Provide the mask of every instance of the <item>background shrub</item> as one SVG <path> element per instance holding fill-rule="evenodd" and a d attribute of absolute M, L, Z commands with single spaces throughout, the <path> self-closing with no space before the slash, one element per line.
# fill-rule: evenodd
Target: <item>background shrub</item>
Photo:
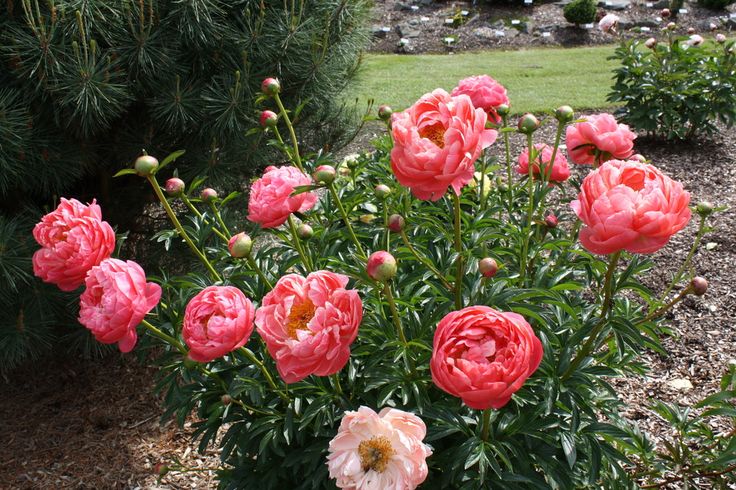
<path fill-rule="evenodd" d="M 592 0 L 574 0 L 574 1 L 565 6 L 563 12 L 565 19 L 569 22 L 578 25 L 594 22 L 596 14 L 596 3 Z"/>
<path fill-rule="evenodd" d="M 698 0 L 698 4 L 706 8 L 713 9 L 725 9 L 728 5 L 733 4 L 736 0 Z"/>

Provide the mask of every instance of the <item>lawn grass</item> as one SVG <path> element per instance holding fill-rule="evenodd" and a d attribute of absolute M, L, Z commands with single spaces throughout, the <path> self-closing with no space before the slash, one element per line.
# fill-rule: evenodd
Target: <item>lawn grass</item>
<path fill-rule="evenodd" d="M 409 106 L 421 95 L 438 87 L 450 91 L 462 77 L 487 73 L 508 88 L 513 113 L 542 112 L 566 103 L 576 109 L 599 109 L 613 106 L 604 100 L 612 85 L 612 71 L 617 63 L 606 59 L 614 50 L 613 46 L 600 47 L 528 49 L 513 51 L 491 51 L 444 55 L 367 55 L 361 71 L 348 94 L 351 99 L 358 98 L 361 103 L 372 97 L 377 104 L 388 104 L 396 110 Z"/>

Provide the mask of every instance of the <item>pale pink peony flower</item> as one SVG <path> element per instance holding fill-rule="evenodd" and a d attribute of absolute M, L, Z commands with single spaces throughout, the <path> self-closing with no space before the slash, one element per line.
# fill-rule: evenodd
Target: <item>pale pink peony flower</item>
<path fill-rule="evenodd" d="M 80 296 L 79 322 L 92 332 L 98 342 L 109 344 L 117 342 L 121 352 L 126 353 L 133 349 L 137 340 L 136 328 L 150 310 L 158 304 L 161 294 L 161 288 L 158 284 L 147 282 L 143 269 L 136 262 L 113 259 L 106 259 L 89 271 L 85 281 L 86 290 Z"/>
<path fill-rule="evenodd" d="M 580 232 L 580 241 L 587 250 L 599 254 L 609 254 L 623 250 L 633 253 L 652 253 L 663 247 L 674 234 L 686 226 L 692 214 L 689 208 L 690 195 L 679 182 L 673 181 L 652 165 L 634 161 L 611 160 L 587 175 L 582 184 L 578 199 L 571 203 L 571 207 L 586 226 Z"/>
<path fill-rule="evenodd" d="M 703 37 L 697 34 L 692 34 L 686 42 L 687 45 L 695 47 L 696 46 L 700 46 L 704 41 Z"/>
<path fill-rule="evenodd" d="M 311 178 L 302 173 L 299 169 L 290 166 L 272 167 L 266 168 L 264 175 L 253 184 L 251 188 L 248 210 L 248 219 L 253 222 L 258 223 L 264 228 L 275 228 L 284 223 L 293 212 L 305 212 L 312 208 L 318 200 L 317 195 L 312 192 L 305 192 L 297 195 L 291 196 L 297 186 L 309 185 L 313 183 Z"/>
<path fill-rule="evenodd" d="M 190 350 L 189 358 L 198 362 L 209 362 L 245 345 L 253 331 L 254 313 L 254 308 L 250 300 L 238 288 L 231 286 L 208 286 L 190 300 L 186 307 L 182 331 L 183 338 Z"/>
<path fill-rule="evenodd" d="M 426 427 L 423 421 L 414 414 L 391 408 L 385 408 L 378 414 L 368 407 L 362 406 L 356 411 L 348 411 L 343 418 L 337 434 L 329 443 L 328 467 L 330 477 L 336 480 L 337 487 L 346 490 L 414 490 L 426 479 L 428 472 L 426 460 L 432 453 L 431 448 L 422 442 L 426 434 Z"/>
<path fill-rule="evenodd" d="M 626 125 L 617 123 L 613 115 L 606 113 L 588 116 L 586 120 L 567 127 L 566 134 L 566 146 L 569 157 L 572 162 L 578 164 L 591 164 L 598 165 L 604 161 L 612 159 L 625 159 L 633 154 L 633 140 L 637 137 Z"/>
<path fill-rule="evenodd" d="M 542 344 L 526 320 L 516 313 L 500 312 L 486 306 L 470 306 L 458 311 L 451 312 L 440 321 L 434 335 L 433 352 L 430 364 L 432 379 L 437 386 L 451 395 L 459 397 L 468 406 L 475 409 L 500 408 L 508 403 L 513 393 L 519 390 L 528 377 L 538 368 L 543 356 Z"/>
<path fill-rule="evenodd" d="M 274 358 L 281 377 L 288 383 L 295 383 L 312 374 L 323 376 L 334 374 L 342 369 L 350 357 L 350 345 L 356 338 L 362 319 L 362 302 L 356 290 L 345 289 L 349 280 L 347 276 L 326 271 L 316 271 L 305 277 L 295 274 L 289 274 L 280 278 L 273 290 L 264 296 L 261 307 L 257 311 L 255 320 L 257 331 L 265 341 L 270 354 Z"/>
<path fill-rule="evenodd" d="M 606 15 L 599 21 L 598 26 L 600 30 L 606 33 L 610 31 L 615 33 L 620 19 L 617 15 L 610 13 Z"/>
<path fill-rule="evenodd" d="M 509 99 L 505 87 L 488 75 L 481 75 L 466 78 L 460 81 L 457 86 L 452 91 L 450 95 L 454 97 L 465 94 L 469 96 L 474 107 L 483 109 L 488 114 L 488 121 L 497 125 L 501 123 L 501 118 L 495 109 L 502 104 L 509 105 Z"/>
<path fill-rule="evenodd" d="M 62 197 L 59 206 L 52 212 L 44 216 L 40 222 L 33 228 L 33 237 L 43 247 L 35 252 L 32 259 L 34 274 L 46 282 L 55 284 L 63 291 L 72 291 L 82 285 L 89 270 L 111 256 L 115 248 L 115 233 L 107 222 L 102 221 L 101 210 L 94 199 L 90 205 L 85 205 L 75 199 L 68 200 Z"/>
<path fill-rule="evenodd" d="M 550 164 L 553 152 L 553 148 L 545 144 L 534 144 L 537 153 L 537 157 L 533 164 L 533 175 L 538 178 L 540 175 L 540 162 L 549 181 L 556 182 L 562 182 L 566 180 L 570 177 L 570 172 L 567 160 L 561 150 L 558 150 L 555 156 L 555 160 L 550 172 Z M 518 159 L 517 173 L 523 175 L 527 175 L 529 170 L 529 151 L 526 147 L 519 156 Z"/>
<path fill-rule="evenodd" d="M 473 179 L 474 165 L 482 150 L 494 142 L 497 136 L 497 131 L 485 128 L 487 116 L 483 109 L 476 109 L 467 95 L 452 97 L 442 89 L 437 89 L 433 92 L 425 95 L 406 111 L 393 114 L 392 131 L 394 146 L 391 153 L 391 167 L 399 183 L 407 187 L 419 199 L 436 201 L 442 197 L 450 186 L 458 196 L 464 186 Z"/>

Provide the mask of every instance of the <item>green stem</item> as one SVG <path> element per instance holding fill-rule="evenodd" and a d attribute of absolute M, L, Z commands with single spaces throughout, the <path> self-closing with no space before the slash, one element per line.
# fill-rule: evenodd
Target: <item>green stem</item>
<path fill-rule="evenodd" d="M 509 133 L 505 131 L 503 134 L 504 138 L 505 151 L 507 171 L 507 182 L 509 198 L 509 213 L 511 213 L 513 208 L 513 196 L 514 192 L 513 189 L 512 164 L 510 148 L 510 144 Z M 507 128 L 507 118 L 505 115 L 503 118 L 503 128 Z"/>
<path fill-rule="evenodd" d="M 274 99 L 281 113 L 283 119 L 289 131 L 293 148 L 293 156 L 292 154 L 293 161 L 299 169 L 304 173 L 306 173 L 303 167 L 299 152 L 298 140 L 295 133 L 293 125 L 278 93 L 274 95 Z"/>
<path fill-rule="evenodd" d="M 686 268 L 688 267 L 695 252 L 699 246 L 706 229 L 706 217 L 701 217 L 696 237 L 685 260 L 674 275 L 671 283 L 659 299 L 659 303 L 663 302 L 675 286 L 682 279 L 682 275 Z"/>
<path fill-rule="evenodd" d="M 482 416 L 482 439 L 485 443 L 488 441 L 490 429 L 491 422 L 490 418 L 491 418 L 491 408 L 483 410 Z"/>
<path fill-rule="evenodd" d="M 618 251 L 610 257 L 609 265 L 605 276 L 603 288 L 604 288 L 604 297 L 600 319 L 593 328 L 586 342 L 571 363 L 569 367 L 561 378 L 563 381 L 569 378 L 586 357 L 590 354 L 596 344 L 597 339 L 601 331 L 606 324 L 607 316 L 611 309 L 613 295 L 612 286 L 614 273 L 622 251 Z"/>
<path fill-rule="evenodd" d="M 244 355 L 254 364 L 260 369 L 267 381 L 272 390 L 281 396 L 282 398 L 287 404 L 290 403 L 290 398 L 286 395 L 280 390 L 279 390 L 270 373 L 266 367 L 255 355 L 251 350 L 245 347 L 241 347 L 237 350 Z"/>
<path fill-rule="evenodd" d="M 668 311 L 693 291 L 692 285 L 688 285 L 688 287 L 684 288 L 677 296 L 664 306 L 650 313 L 643 319 L 635 324 L 638 325 L 646 322 L 653 319 L 661 316 Z"/>
<path fill-rule="evenodd" d="M 360 256 L 362 260 L 367 260 L 367 256 L 364 251 L 360 243 L 355 234 L 346 211 L 335 189 L 334 184 L 330 183 L 327 187 L 333 199 L 337 205 L 352 241 L 355 245 Z"/>
<path fill-rule="evenodd" d="M 248 263 L 252 270 L 256 271 L 261 280 L 265 283 L 269 290 L 274 289 L 272 284 L 265 275 L 261 268 L 260 268 L 250 254 L 246 258 L 247 263 Z"/>
<path fill-rule="evenodd" d="M 388 251 L 390 247 L 390 231 L 388 228 L 388 205 L 384 200 L 383 205 L 384 231 L 385 250 Z"/>
<path fill-rule="evenodd" d="M 404 346 L 405 357 L 409 370 L 413 373 L 415 368 L 413 362 L 408 354 L 408 342 L 403 330 L 395 301 L 390 287 L 388 283 L 383 283 L 383 291 L 388 303 L 394 325 L 397 331 L 397 334 Z"/>
<path fill-rule="evenodd" d="M 202 251 L 200 251 L 186 232 L 174 212 L 163 193 L 154 175 L 149 175 L 147 178 L 149 182 L 152 186 L 158 198 L 161 202 L 167 214 L 174 225 L 179 235 L 187 244 L 193 252 L 204 264 L 208 269 L 213 279 L 219 282 L 222 280 L 219 274 L 218 274 Z"/>
<path fill-rule="evenodd" d="M 548 183 L 551 177 L 553 169 L 556 156 L 557 155 L 562 133 L 566 125 L 561 120 L 558 124 L 558 127 L 552 152 L 550 162 L 547 168 L 544 169 L 543 176 L 543 183 Z"/>
<path fill-rule="evenodd" d="M 343 392 L 340 381 L 339 377 L 339 373 L 334 373 L 334 374 L 330 376 L 334 382 L 336 393 L 338 397 L 342 397 L 343 396 Z"/>
<path fill-rule="evenodd" d="M 461 231 L 461 211 L 460 198 L 455 192 L 451 192 L 453 197 L 454 209 L 454 227 L 455 249 L 458 255 L 456 262 L 456 274 L 454 287 L 455 297 L 455 308 L 458 310 L 462 308 L 462 282 L 464 269 L 463 262 L 463 251 Z"/>
<path fill-rule="evenodd" d="M 301 242 L 297 232 L 296 226 L 292 215 L 290 214 L 288 218 L 288 221 L 293 241 L 294 248 L 296 249 L 300 257 L 303 264 L 308 272 L 312 272 L 313 268 L 309 259 L 301 245 Z"/>
<path fill-rule="evenodd" d="M 482 210 L 485 210 L 487 202 L 483 195 L 483 191 L 486 173 L 487 167 L 487 161 L 486 152 L 484 149 L 481 154 L 482 163 L 481 166 L 481 175 L 479 185 L 479 192 L 478 196 L 480 205 Z"/>
<path fill-rule="evenodd" d="M 222 230 L 226 236 L 231 236 L 231 234 L 227 226 L 224 222 L 222 218 L 220 213 L 212 201 L 208 203 L 211 210 L 214 214 L 218 222 L 222 228 Z"/>
<path fill-rule="evenodd" d="M 182 195 L 181 199 L 194 214 L 205 223 L 210 224 L 204 217 L 196 208 L 187 197 L 186 195 Z M 214 225 L 212 231 L 227 243 L 229 241 L 229 237 L 224 234 L 219 230 Z"/>
<path fill-rule="evenodd" d="M 404 244 L 414 256 L 418 260 L 426 267 L 433 272 L 447 289 L 452 293 L 454 292 L 454 287 L 450 283 L 444 276 L 432 263 L 429 259 L 420 255 L 410 242 L 406 233 L 403 229 L 400 232 L 401 237 Z"/>
<path fill-rule="evenodd" d="M 171 336 L 170 336 L 159 329 L 146 320 L 144 319 L 140 322 L 153 335 L 173 346 L 182 353 L 186 355 L 187 350 L 180 341 Z"/>
<path fill-rule="evenodd" d="M 533 145 L 533 138 L 531 133 L 527 135 L 528 154 L 530 163 L 527 177 L 528 179 L 528 191 L 529 197 L 527 213 L 527 221 L 525 225 L 522 249 L 522 253 L 520 259 L 520 282 L 523 286 L 527 271 L 527 258 L 532 225 L 534 206 L 534 196 L 533 157 L 536 157 Z"/>

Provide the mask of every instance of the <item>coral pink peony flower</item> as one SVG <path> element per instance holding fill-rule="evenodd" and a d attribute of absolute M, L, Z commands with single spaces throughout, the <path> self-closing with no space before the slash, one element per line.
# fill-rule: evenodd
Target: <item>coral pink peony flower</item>
<path fill-rule="evenodd" d="M 617 15 L 613 14 L 607 14 L 599 21 L 598 26 L 600 30 L 606 33 L 610 31 L 615 33 L 620 19 Z"/>
<path fill-rule="evenodd" d="M 474 165 L 482 150 L 494 142 L 497 136 L 496 130 L 485 129 L 487 117 L 483 109 L 475 108 L 467 95 L 452 97 L 440 88 L 425 95 L 406 111 L 393 114 L 392 131 L 394 146 L 391 153 L 391 168 L 400 184 L 410 188 L 411 192 L 419 199 L 436 201 L 442 197 L 450 185 L 458 196 L 464 186 L 473 179 Z"/>
<path fill-rule="evenodd" d="M 578 199 L 571 203 L 571 207 L 586 226 L 580 232 L 581 243 L 591 252 L 599 254 L 609 254 L 623 250 L 635 253 L 652 253 L 663 247 L 675 233 L 685 227 L 691 216 L 689 206 L 690 196 L 679 183 L 670 179 L 653 166 L 641 162 L 611 160 L 587 175 L 582 184 Z"/>
<path fill-rule="evenodd" d="M 238 288 L 231 286 L 211 286 L 204 289 L 188 302 L 183 322 L 182 335 L 185 342 L 190 349 L 189 358 L 198 362 L 209 362 L 243 346 L 249 338 L 254 328 L 254 308 L 251 302 Z"/>
<path fill-rule="evenodd" d="M 280 278 L 274 288 L 263 299 L 261 307 L 257 310 L 255 323 L 258 332 L 265 341 L 270 354 L 275 359 L 278 371 L 286 383 L 298 382 L 311 374 L 326 376 L 338 372 L 347 362 L 350 356 L 350 345 L 356 337 L 362 318 L 362 302 L 356 290 L 345 289 L 348 282 L 347 276 L 326 271 L 319 271 L 309 274 L 306 278 L 295 274 L 289 274 Z"/>
<path fill-rule="evenodd" d="M 542 344 L 524 318 L 519 314 L 500 312 L 486 306 L 471 306 L 448 314 L 439 323 L 435 332 L 430 367 L 434 383 L 443 390 L 462 399 L 465 404 L 474 409 L 500 408 L 507 404 L 513 394 L 538 367 L 543 356 Z"/>
<path fill-rule="evenodd" d="M 63 197 L 56 210 L 44 216 L 40 222 L 33 228 L 33 237 L 43 247 L 34 253 L 32 261 L 34 274 L 46 282 L 56 284 L 62 291 L 72 291 L 82 285 L 89 270 L 109 257 L 115 249 L 115 234 L 109 224 L 101 219 L 101 210 L 94 200 L 87 206 L 74 199 L 68 200 Z"/>
<path fill-rule="evenodd" d="M 549 181 L 558 182 L 563 182 L 569 178 L 570 172 L 567 160 L 559 148 L 556 154 L 554 163 L 550 171 L 549 167 L 552 158 L 553 148 L 545 144 L 535 144 L 534 146 L 537 153 L 537 157 L 533 165 L 533 173 L 535 177 L 540 177 L 540 161 Z M 528 175 L 529 159 L 529 152 L 526 148 L 519 156 L 517 170 L 518 174 Z"/>
<path fill-rule="evenodd" d="M 154 283 L 147 283 L 143 269 L 136 262 L 113 259 L 106 259 L 89 271 L 85 281 L 86 290 L 80 296 L 79 322 L 90 330 L 99 342 L 109 344 L 117 342 L 120 350 L 125 353 L 133 349 L 137 340 L 136 328 L 150 310 L 156 306 L 161 296 L 161 287 Z"/>
<path fill-rule="evenodd" d="M 499 83 L 494 79 L 487 75 L 481 75 L 466 78 L 460 81 L 457 86 L 451 91 L 451 96 L 465 95 L 469 96 L 474 107 L 483 109 L 487 113 L 489 121 L 495 124 L 501 124 L 501 118 L 496 110 L 497 107 L 504 104 L 509 105 L 509 100 L 505 87 Z"/>
<path fill-rule="evenodd" d="M 285 222 L 291 213 L 298 212 L 305 212 L 312 208 L 317 200 L 317 195 L 311 192 L 305 192 L 291 197 L 295 187 L 313 184 L 312 180 L 298 169 L 290 166 L 276 167 L 267 167 L 263 176 L 252 185 L 248 209 L 248 220 L 258 223 L 264 228 L 276 228 Z"/>
<path fill-rule="evenodd" d="M 580 164 L 598 164 L 611 159 L 625 159 L 633 154 L 633 140 L 637 137 L 626 125 L 617 123 L 615 118 L 611 114 L 603 113 L 597 115 L 587 116 L 585 121 L 568 126 L 566 133 L 566 145 L 569 156 L 573 163 Z M 596 161 L 596 151 L 600 153 Z"/>
<path fill-rule="evenodd" d="M 378 414 L 370 408 L 362 406 L 356 411 L 348 411 L 343 418 L 337 434 L 329 444 L 328 466 L 330 477 L 336 480 L 337 487 L 346 490 L 413 490 L 425 480 L 428 474 L 426 460 L 432 453 L 431 448 L 422 442 L 426 434 L 426 426 L 420 418 L 410 413 L 391 408 L 385 408 Z"/>

